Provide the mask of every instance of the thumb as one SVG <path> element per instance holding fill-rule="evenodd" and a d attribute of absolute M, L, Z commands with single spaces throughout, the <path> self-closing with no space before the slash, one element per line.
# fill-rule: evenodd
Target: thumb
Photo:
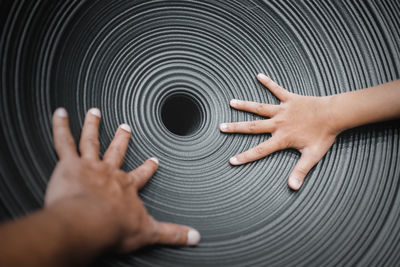
<path fill-rule="evenodd" d="M 160 244 L 169 245 L 183 245 L 194 246 L 198 244 L 200 240 L 200 235 L 198 231 L 190 227 L 171 223 L 159 222 L 156 221 L 154 224 L 155 230 L 157 236 L 156 239 L 156 243 Z"/>
<path fill-rule="evenodd" d="M 291 189 L 295 190 L 299 190 L 303 183 L 305 178 L 308 173 L 318 162 L 322 157 L 323 156 L 316 156 L 309 153 L 305 152 L 303 152 L 300 158 L 289 177 L 288 184 Z"/>

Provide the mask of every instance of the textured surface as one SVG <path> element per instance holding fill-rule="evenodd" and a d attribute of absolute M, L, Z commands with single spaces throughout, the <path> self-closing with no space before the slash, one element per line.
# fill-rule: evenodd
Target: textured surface
<path fill-rule="evenodd" d="M 299 155 L 294 151 L 281 151 L 257 162 L 237 167 L 228 165 L 228 158 L 255 145 L 269 136 L 224 135 L 216 127 L 222 122 L 255 119 L 252 115 L 230 109 L 228 103 L 231 97 L 278 104 L 276 99 L 254 79 L 257 73 L 264 72 L 292 92 L 307 95 L 327 95 L 359 89 L 399 78 L 400 68 L 400 4 L 396 1 L 284 1 L 280 2 L 240 1 L 18 1 L 11 3 L 5 1 L 0 8 L 1 35 L 0 160 L 0 211 L 2 220 L 24 214 L 41 206 L 47 181 L 56 162 L 56 157 L 52 146 L 50 116 L 55 107 L 63 106 L 68 109 L 74 136 L 78 139 L 85 111 L 91 107 L 99 107 L 103 113 L 101 132 L 102 151 L 108 145 L 118 124 L 125 122 L 133 126 L 133 135 L 123 170 L 129 170 L 136 167 L 149 156 L 158 156 L 162 162 L 158 172 L 140 194 L 148 209 L 155 218 L 194 226 L 202 232 L 202 243 L 196 248 L 152 248 L 117 259 L 103 259 L 105 265 L 222 266 L 327 266 L 350 265 L 395 266 L 400 260 L 400 167 L 399 120 L 356 129 L 341 135 L 326 156 L 310 173 L 302 189 L 298 193 L 288 190 L 287 178 Z M 194 100 L 200 111 L 196 128 L 188 135 L 174 135 L 163 125 L 161 113 L 164 100 L 173 93 L 183 94 Z"/>

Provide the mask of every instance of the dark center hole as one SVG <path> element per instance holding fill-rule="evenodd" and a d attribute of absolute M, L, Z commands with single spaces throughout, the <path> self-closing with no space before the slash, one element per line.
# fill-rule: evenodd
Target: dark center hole
<path fill-rule="evenodd" d="M 184 136 L 189 135 L 195 132 L 198 128 L 201 122 L 202 117 L 200 109 L 198 104 L 195 99 L 190 96 L 183 94 L 175 94 L 166 98 L 161 108 L 161 117 L 164 124 L 169 131 L 178 135 Z"/>

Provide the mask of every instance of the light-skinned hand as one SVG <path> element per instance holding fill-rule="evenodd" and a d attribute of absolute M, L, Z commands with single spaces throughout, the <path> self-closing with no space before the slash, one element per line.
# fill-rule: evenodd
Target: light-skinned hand
<path fill-rule="evenodd" d="M 234 99 L 230 101 L 230 106 L 235 109 L 249 112 L 268 118 L 260 120 L 243 122 L 225 123 L 220 124 L 220 131 L 227 133 L 237 133 L 254 134 L 271 133 L 272 136 L 267 140 L 249 150 L 230 158 L 231 165 L 239 165 L 260 159 L 279 150 L 290 148 L 296 149 L 301 152 L 301 157 L 290 174 L 288 182 L 289 187 L 295 190 L 299 189 L 308 173 L 326 153 L 334 142 L 335 138 L 339 132 L 334 126 L 332 122 L 332 116 L 327 108 L 331 97 L 314 97 L 297 95 L 289 92 L 263 74 L 258 74 L 257 79 L 267 88 L 281 101 L 280 105 L 276 105 L 246 101 Z"/>

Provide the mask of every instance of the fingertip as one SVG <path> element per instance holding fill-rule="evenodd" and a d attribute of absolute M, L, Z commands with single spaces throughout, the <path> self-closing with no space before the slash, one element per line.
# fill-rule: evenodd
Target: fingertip
<path fill-rule="evenodd" d="M 291 176 L 288 181 L 288 184 L 291 189 L 296 191 L 299 190 L 302 185 L 302 181 L 297 177 Z"/>
<path fill-rule="evenodd" d="M 88 112 L 93 115 L 99 118 L 101 118 L 101 111 L 97 108 L 91 108 Z"/>
<path fill-rule="evenodd" d="M 190 228 L 187 234 L 187 245 L 192 246 L 194 246 L 198 244 L 201 238 L 201 237 L 200 233 L 196 230 L 192 228 Z"/>
<path fill-rule="evenodd" d="M 118 127 L 129 133 L 131 133 L 131 127 L 127 124 L 122 124 Z"/>
<path fill-rule="evenodd" d="M 240 104 L 240 100 L 235 99 L 231 99 L 233 100 L 230 100 L 230 106 L 234 107 Z"/>
<path fill-rule="evenodd" d="M 155 157 L 150 158 L 151 162 L 152 161 L 157 165 L 159 165 L 159 159 Z"/>
<path fill-rule="evenodd" d="M 221 123 L 219 126 L 220 131 L 224 132 L 228 130 L 228 125 L 225 123 Z"/>
<path fill-rule="evenodd" d="M 269 78 L 265 75 L 266 74 L 261 73 L 260 72 L 257 76 L 258 80 L 265 80 Z"/>
<path fill-rule="evenodd" d="M 65 108 L 61 107 L 60 107 L 55 110 L 54 115 L 58 116 L 56 117 L 67 118 L 68 116 L 68 114 Z"/>
<path fill-rule="evenodd" d="M 231 163 L 229 164 L 235 165 L 239 165 L 240 163 L 240 161 L 236 158 L 238 157 L 231 157 L 229 161 Z"/>

